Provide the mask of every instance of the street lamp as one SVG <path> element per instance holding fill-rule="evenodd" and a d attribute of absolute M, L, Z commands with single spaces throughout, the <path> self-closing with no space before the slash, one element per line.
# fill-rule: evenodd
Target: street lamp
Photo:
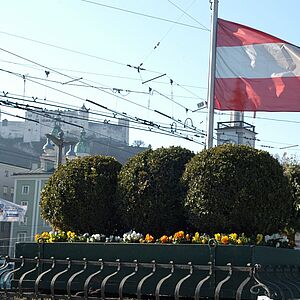
<path fill-rule="evenodd" d="M 59 167 L 62 163 L 62 153 L 63 147 L 74 144 L 74 142 L 68 142 L 64 141 L 64 135 L 63 131 L 61 131 L 58 133 L 58 137 L 52 134 L 46 134 L 46 137 L 52 141 L 58 148 L 57 159 L 57 167 Z"/>

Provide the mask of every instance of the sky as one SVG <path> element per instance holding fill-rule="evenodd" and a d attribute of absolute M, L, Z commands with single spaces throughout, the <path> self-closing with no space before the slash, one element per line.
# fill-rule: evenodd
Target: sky
<path fill-rule="evenodd" d="M 155 148 L 163 146 L 181 146 L 197 152 L 203 150 L 207 123 L 207 109 L 197 110 L 197 104 L 207 100 L 207 87 L 211 13 L 209 0 L 92 0 L 9 0 L 1 2 L 0 37 L 0 72 L 1 92 L 19 98 L 27 99 L 37 98 L 36 106 L 48 108 L 47 104 L 55 104 L 79 109 L 84 103 L 91 113 L 94 121 L 102 122 L 106 119 L 112 123 L 116 122 L 116 118 L 127 116 L 138 123 L 131 122 L 130 134 L 130 145 L 135 140 L 141 140 Z M 296 45 L 300 45 L 300 37 L 298 27 L 300 4 L 298 0 L 283 1 L 265 0 L 219 0 L 219 17 L 264 31 Z M 298 133 L 300 126 L 300 113 L 259 113 L 245 113 L 245 121 L 255 126 L 257 134 L 256 148 L 266 150 L 273 154 L 295 156 L 299 159 L 300 151 Z M 6 113 L 23 116 L 25 111 L 1 106 L 1 119 L 17 120 Z M 218 122 L 229 121 L 229 112 L 215 111 L 215 128 Z M 98 104 L 91 104 L 86 98 Z"/>

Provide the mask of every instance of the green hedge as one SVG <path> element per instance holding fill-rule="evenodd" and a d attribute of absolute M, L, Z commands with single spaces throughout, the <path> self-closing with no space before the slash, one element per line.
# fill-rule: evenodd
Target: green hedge
<path fill-rule="evenodd" d="M 290 220 L 293 210 L 293 200 L 287 178 L 283 174 L 282 166 L 267 151 L 260 151 L 244 145 L 223 145 L 198 153 L 187 165 L 183 178 L 188 190 L 185 203 L 188 214 L 189 222 L 200 230 L 210 232 L 243 232 L 249 235 L 259 233 L 272 233 L 284 228 Z"/>
<path fill-rule="evenodd" d="M 154 150 L 150 149 L 144 152 L 138 154 L 129 160 L 122 168 L 119 177 L 119 197 L 121 213 L 126 229 L 134 229 L 140 232 L 148 232 L 156 235 L 167 234 L 180 230 L 186 226 L 186 219 L 184 215 L 183 205 L 183 201 L 186 191 L 180 180 L 186 164 L 193 156 L 192 152 L 186 149 L 179 147 L 172 147 L 168 148 L 161 148 Z"/>
<path fill-rule="evenodd" d="M 52 175 L 41 193 L 41 214 L 44 219 L 49 221 L 53 227 L 63 230 L 71 230 L 79 233 L 83 233 L 87 232 L 92 233 L 113 233 L 119 227 L 117 214 L 116 197 L 117 177 L 122 165 L 112 157 L 100 156 L 89 156 L 82 158 L 77 158 L 59 167 L 57 171 Z"/>

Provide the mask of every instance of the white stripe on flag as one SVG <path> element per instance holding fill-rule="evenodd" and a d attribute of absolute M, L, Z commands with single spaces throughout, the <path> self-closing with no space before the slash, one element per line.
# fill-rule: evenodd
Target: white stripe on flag
<path fill-rule="evenodd" d="M 257 44 L 242 46 L 217 47 L 216 78 L 262 78 L 289 77 L 295 77 L 300 76 L 300 48 L 290 44 L 278 43 L 269 43 L 265 44 Z"/>

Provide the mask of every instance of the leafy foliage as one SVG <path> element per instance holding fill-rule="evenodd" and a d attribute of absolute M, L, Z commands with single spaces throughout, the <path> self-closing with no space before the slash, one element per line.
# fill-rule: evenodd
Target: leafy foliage
<path fill-rule="evenodd" d="M 121 164 L 111 157 L 103 156 L 91 156 L 72 160 L 63 165 L 50 177 L 41 194 L 41 213 L 43 218 L 49 221 L 51 225 L 55 228 L 67 231 L 69 230 L 81 233 L 89 232 L 90 233 L 112 233 L 117 228 L 116 201 L 116 195 L 117 179 L 118 173 L 121 168 Z"/>
<path fill-rule="evenodd" d="M 119 192 L 120 206 L 124 222 L 129 229 L 133 228 L 138 231 L 143 232 L 150 232 L 156 235 L 163 233 L 167 234 L 185 227 L 185 220 L 183 206 L 183 201 L 185 193 L 185 189 L 180 180 L 186 164 L 192 157 L 193 153 L 189 150 L 178 147 L 171 147 L 169 148 L 160 148 L 155 150 L 149 149 L 131 158 L 122 168 L 119 177 Z"/>
<path fill-rule="evenodd" d="M 220 231 L 233 232 L 242 232 L 249 234 L 277 232 L 285 227 L 289 220 L 293 209 L 293 200 L 287 178 L 283 174 L 283 170 L 278 161 L 265 151 L 260 151 L 244 145 L 224 145 L 200 152 L 187 164 L 183 179 L 188 188 L 185 204 L 188 214 L 189 221 L 201 231 L 212 232 Z"/>
<path fill-rule="evenodd" d="M 292 214 L 293 217 L 289 225 L 295 230 L 300 230 L 300 165 L 294 161 L 294 162 L 290 163 L 286 163 L 283 165 L 284 171 L 284 173 L 287 177 L 289 181 L 290 185 L 292 189 L 292 193 L 294 201 L 294 205 L 295 209 L 293 215 Z"/>

